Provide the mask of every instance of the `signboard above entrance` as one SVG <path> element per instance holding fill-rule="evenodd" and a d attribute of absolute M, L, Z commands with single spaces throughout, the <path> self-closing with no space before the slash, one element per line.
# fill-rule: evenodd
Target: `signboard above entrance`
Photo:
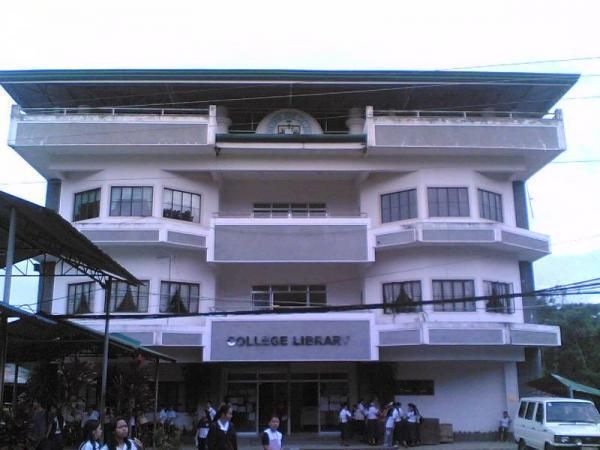
<path fill-rule="evenodd" d="M 370 322 L 365 320 L 325 321 L 233 321 L 212 321 L 212 328 L 209 361 L 338 361 L 371 360 Z"/>

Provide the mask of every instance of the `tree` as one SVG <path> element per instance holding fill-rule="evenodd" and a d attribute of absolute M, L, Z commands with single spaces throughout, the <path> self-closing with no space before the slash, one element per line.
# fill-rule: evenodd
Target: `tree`
<path fill-rule="evenodd" d="M 576 304 L 560 305 L 550 302 L 538 302 L 540 323 L 560 326 L 561 330 L 562 343 L 561 347 L 549 347 L 544 352 L 544 368 L 547 373 L 557 373 L 578 382 L 598 388 L 600 384 L 600 304 Z"/>

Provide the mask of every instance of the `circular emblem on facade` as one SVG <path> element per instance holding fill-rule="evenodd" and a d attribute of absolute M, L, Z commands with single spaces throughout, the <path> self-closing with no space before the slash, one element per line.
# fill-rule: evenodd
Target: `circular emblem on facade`
<path fill-rule="evenodd" d="M 231 347 L 235 346 L 236 344 L 236 338 L 234 337 L 229 337 L 227 340 L 227 345 Z"/>
<path fill-rule="evenodd" d="M 320 124 L 315 119 L 305 112 L 295 109 L 282 109 L 269 114 L 260 122 L 256 130 L 256 134 L 283 134 L 287 135 L 304 134 L 323 134 Z"/>

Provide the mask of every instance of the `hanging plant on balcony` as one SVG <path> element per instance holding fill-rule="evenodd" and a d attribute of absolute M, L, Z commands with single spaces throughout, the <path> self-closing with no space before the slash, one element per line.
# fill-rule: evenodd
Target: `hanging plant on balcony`
<path fill-rule="evenodd" d="M 130 286 L 127 286 L 126 292 L 120 304 L 116 307 L 116 312 L 135 312 L 137 309 L 136 305 L 134 301 Z"/>
<path fill-rule="evenodd" d="M 169 304 L 169 312 L 174 313 L 187 313 L 188 311 L 181 297 L 179 289 L 177 289 L 171 298 Z"/>
<path fill-rule="evenodd" d="M 77 314 L 87 314 L 91 313 L 91 311 L 86 293 L 82 293 L 79 299 L 79 303 L 77 309 L 74 313 Z"/>

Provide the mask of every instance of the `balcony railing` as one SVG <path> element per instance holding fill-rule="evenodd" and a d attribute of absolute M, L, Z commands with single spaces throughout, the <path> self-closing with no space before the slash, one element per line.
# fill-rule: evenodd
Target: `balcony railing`
<path fill-rule="evenodd" d="M 18 113 L 22 118 L 33 117 L 39 120 L 41 115 L 111 115 L 109 116 L 123 115 L 207 115 L 209 112 L 208 108 L 162 108 L 140 107 L 94 107 L 81 106 L 77 107 L 65 107 L 43 108 L 19 108 Z"/>
<path fill-rule="evenodd" d="M 373 110 L 373 116 L 390 116 L 405 117 L 428 118 L 477 118 L 492 119 L 497 118 L 520 119 L 561 119 L 560 109 L 550 113 L 544 112 L 530 112 L 508 111 L 476 111 L 438 110 Z"/>

